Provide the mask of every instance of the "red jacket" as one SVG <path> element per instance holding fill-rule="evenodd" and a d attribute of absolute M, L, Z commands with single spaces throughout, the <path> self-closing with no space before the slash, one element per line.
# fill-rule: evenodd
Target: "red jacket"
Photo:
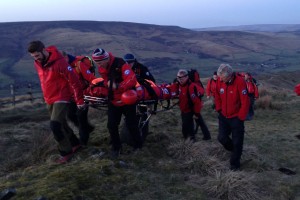
<path fill-rule="evenodd" d="M 96 78 L 93 73 L 89 70 L 91 66 L 84 61 L 89 58 L 87 58 L 84 60 L 81 60 L 86 56 L 76 56 L 74 61 L 71 63 L 69 64 L 71 65 L 78 76 L 80 80 L 81 84 L 84 89 L 86 89 L 92 81 L 93 80 Z M 88 59 L 87 61 L 90 62 Z"/>
<path fill-rule="evenodd" d="M 179 105 L 181 112 L 186 113 L 190 112 L 194 112 L 196 114 L 200 114 L 200 112 L 203 106 L 203 104 L 200 98 L 195 94 L 194 87 L 196 87 L 194 83 L 189 80 L 188 80 L 189 82 L 183 86 L 179 85 Z M 188 96 L 189 94 L 189 98 Z"/>
<path fill-rule="evenodd" d="M 250 102 L 247 92 L 246 84 L 243 78 L 239 76 L 236 76 L 234 72 L 232 79 L 230 83 L 226 83 L 221 81 L 218 77 L 216 88 L 215 102 L 216 106 L 216 111 L 221 111 L 222 115 L 228 118 L 238 117 L 239 119 L 244 121 L 245 120 L 249 110 Z"/>
<path fill-rule="evenodd" d="M 257 100 L 259 97 L 258 89 L 256 85 L 251 81 L 253 80 L 247 80 L 246 82 L 248 93 L 249 94 L 255 95 L 254 96 Z"/>
<path fill-rule="evenodd" d="M 215 96 L 216 88 L 216 83 L 217 81 L 211 78 L 210 80 L 209 78 L 209 80 L 206 87 L 206 94 L 207 96 L 211 96 L 213 97 Z"/>
<path fill-rule="evenodd" d="M 112 81 L 117 84 L 117 88 L 112 91 L 113 95 L 111 101 L 115 106 L 121 106 L 125 105 L 121 100 L 121 96 L 123 92 L 127 91 L 127 90 L 135 88 L 137 81 L 135 73 L 132 70 L 130 65 L 126 63 L 123 59 L 115 57 L 110 53 L 109 52 L 110 60 L 108 71 L 106 68 L 98 67 L 98 71 L 100 75 L 104 80 L 104 85 L 109 88 L 108 85 L 108 80 L 109 82 L 112 78 Z"/>
<path fill-rule="evenodd" d="M 299 97 L 300 95 L 300 83 L 296 85 L 294 89 L 294 91 Z"/>
<path fill-rule="evenodd" d="M 49 57 L 46 64 L 44 66 L 39 62 L 35 61 L 34 65 L 38 73 L 45 101 L 48 104 L 52 104 L 56 102 L 69 102 L 74 94 L 75 101 L 79 105 L 84 103 L 83 96 L 83 92 L 78 77 L 73 70 L 65 60 L 63 56 L 60 54 L 55 46 L 51 46 L 45 49 L 49 52 Z"/>

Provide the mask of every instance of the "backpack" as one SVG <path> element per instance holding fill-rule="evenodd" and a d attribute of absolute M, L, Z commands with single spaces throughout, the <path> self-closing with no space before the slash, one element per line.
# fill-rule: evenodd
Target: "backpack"
<path fill-rule="evenodd" d="M 251 82 L 257 86 L 259 86 L 260 85 L 255 78 L 251 75 L 250 74 Z M 236 72 L 236 75 L 241 76 L 243 79 L 245 76 L 245 72 Z"/>
<path fill-rule="evenodd" d="M 95 75 L 96 67 L 96 66 L 93 60 L 88 56 L 79 56 L 80 60 L 78 62 L 77 60 L 76 67 L 77 68 L 75 68 L 78 74 L 79 73 L 80 73 L 78 66 L 80 66 L 80 62 L 84 62 L 85 64 L 89 66 L 89 71 L 93 74 Z"/>
<path fill-rule="evenodd" d="M 191 81 L 191 82 L 196 83 L 196 85 L 198 86 L 194 87 L 194 92 L 196 95 L 197 96 L 201 99 L 204 95 L 204 90 L 205 92 L 203 84 L 200 79 L 200 75 L 198 71 L 195 69 L 190 69 L 188 72 L 188 76 Z"/>
<path fill-rule="evenodd" d="M 257 86 L 259 86 L 260 85 L 255 78 L 252 77 L 252 82 Z"/>
<path fill-rule="evenodd" d="M 188 76 L 190 81 L 194 83 L 196 83 L 193 91 L 196 96 L 201 100 L 204 95 L 204 87 L 200 79 L 200 76 L 198 71 L 194 69 L 190 69 L 189 71 L 188 69 Z M 189 87 L 187 91 L 188 103 L 190 108 L 193 108 L 193 103 L 189 93 Z M 190 87 L 190 84 L 189 85 Z"/>

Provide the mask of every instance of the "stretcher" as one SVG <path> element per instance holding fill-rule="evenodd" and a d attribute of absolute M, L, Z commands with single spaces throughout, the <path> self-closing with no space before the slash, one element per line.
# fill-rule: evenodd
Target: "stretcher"
<path fill-rule="evenodd" d="M 158 85 L 153 82 L 149 80 L 143 80 L 143 82 L 137 82 L 137 83 L 134 89 L 125 91 L 121 96 L 120 100 L 124 105 L 139 104 L 149 105 L 154 104 L 160 104 L 163 109 L 169 109 L 171 101 L 170 100 L 178 98 L 178 84 L 164 84 Z M 97 78 L 90 87 L 85 90 L 84 95 L 84 101 L 93 107 L 98 108 L 102 108 L 107 106 L 108 100 L 108 88 L 104 86 L 102 78 Z"/>
<path fill-rule="evenodd" d="M 140 120 L 139 123 L 139 128 L 142 129 L 149 120 L 152 115 L 157 113 L 166 111 L 171 109 L 178 104 L 178 88 L 176 84 L 166 84 L 156 85 L 153 81 L 146 80 L 147 83 L 141 84 L 137 83 L 134 90 L 129 90 L 123 93 L 121 97 L 121 101 L 126 105 L 134 104 L 138 107 L 136 110 Z M 87 104 L 91 107 L 101 110 L 107 110 L 108 100 L 108 89 L 101 84 L 97 86 L 93 85 L 85 91 L 84 99 Z"/>
<path fill-rule="evenodd" d="M 146 110 L 150 113 L 155 114 L 155 113 L 164 111 L 172 109 L 172 108 L 178 104 L 178 98 L 174 98 L 170 99 L 166 99 L 168 100 L 163 99 L 155 100 L 145 100 L 139 101 L 136 103 L 137 107 L 145 107 L 149 108 Z M 88 95 L 84 95 L 84 100 L 87 105 L 96 109 L 103 110 L 107 110 L 108 100 L 107 98 L 90 96 Z"/>

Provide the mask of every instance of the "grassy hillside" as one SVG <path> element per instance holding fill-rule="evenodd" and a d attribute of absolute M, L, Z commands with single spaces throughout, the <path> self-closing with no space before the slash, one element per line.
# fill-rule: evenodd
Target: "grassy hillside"
<path fill-rule="evenodd" d="M 232 64 L 236 69 L 249 71 L 255 74 L 267 74 L 271 72 L 288 71 L 294 71 L 299 68 L 299 58 L 300 47 L 299 32 L 294 30 L 289 32 L 266 32 L 255 33 L 236 31 L 195 31 L 173 26 L 161 26 L 146 24 L 111 22 L 79 21 L 55 21 L 53 22 L 34 22 L 0 23 L 0 40 L 1 44 L 0 55 L 0 95 L 5 96 L 6 92 L 3 92 L 12 82 L 21 88 L 25 86 L 29 83 L 38 87 L 38 78 L 32 64 L 32 60 L 26 51 L 27 45 L 31 40 L 41 40 L 47 45 L 55 45 L 59 48 L 75 55 L 90 55 L 94 49 L 100 47 L 112 52 L 117 56 L 121 57 L 128 52 L 134 53 L 141 62 L 148 66 L 155 76 L 158 82 L 167 82 L 171 81 L 179 68 L 197 68 L 201 73 L 203 78 L 209 76 L 216 70 L 220 63 L 224 62 Z"/>
<path fill-rule="evenodd" d="M 90 119 L 97 129 L 92 133 L 88 148 L 81 150 L 72 161 L 65 165 L 56 165 L 53 161 L 57 156 L 55 143 L 49 128 L 49 124 L 47 112 L 43 103 L 36 101 L 33 105 L 28 103 L 17 104 L 16 108 L 2 108 L 0 116 L 1 130 L 0 151 L 0 191 L 9 188 L 15 188 L 17 192 L 15 199 L 36 199 L 41 196 L 50 199 L 137 199 L 224 199 L 228 200 L 255 199 L 263 200 L 300 199 L 300 172 L 299 144 L 300 126 L 298 122 L 300 106 L 300 99 L 291 90 L 281 87 L 267 79 L 262 79 L 260 89 L 261 98 L 256 101 L 255 119 L 245 123 L 246 130 L 242 163 L 242 171 L 236 172 L 229 171 L 229 155 L 217 141 L 218 122 L 216 113 L 211 110 L 211 101 L 206 101 L 202 112 L 212 134 L 212 141 L 202 141 L 201 130 L 197 134 L 198 142 L 193 144 L 182 140 L 180 114 L 177 107 L 171 110 L 153 115 L 150 122 L 150 133 L 142 150 L 137 152 L 131 152 L 131 147 L 123 145 L 123 154 L 116 160 L 112 160 L 109 156 L 109 137 L 106 127 L 107 120 L 105 111 L 91 108 L 89 114 Z M 278 169 L 290 169 L 296 175 L 287 175 Z M 285 79 L 278 74 L 276 80 Z"/>

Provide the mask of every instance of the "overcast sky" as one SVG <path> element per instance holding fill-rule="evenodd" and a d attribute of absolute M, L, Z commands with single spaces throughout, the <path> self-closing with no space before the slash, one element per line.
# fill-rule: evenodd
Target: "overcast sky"
<path fill-rule="evenodd" d="M 162 25 L 174 25 L 186 28 L 199 28 L 221 26 L 254 25 L 252 24 L 300 24 L 300 0 L 0 0 L 0 22 L 40 21 L 82 20 L 105 21 L 113 21 L 132 22 Z"/>

